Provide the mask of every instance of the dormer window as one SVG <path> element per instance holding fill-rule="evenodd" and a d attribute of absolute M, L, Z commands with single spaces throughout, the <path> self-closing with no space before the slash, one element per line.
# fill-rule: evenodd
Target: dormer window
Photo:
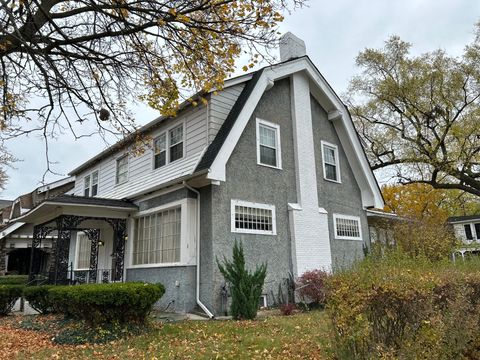
<path fill-rule="evenodd" d="M 280 128 L 278 124 L 271 123 L 257 118 L 257 163 L 260 165 L 281 169 L 281 157 L 280 134 Z"/>
<path fill-rule="evenodd" d="M 98 170 L 84 177 L 84 196 L 87 197 L 93 197 L 97 195 L 98 193 Z"/>
<path fill-rule="evenodd" d="M 181 124 L 167 131 L 162 133 L 154 139 L 153 145 L 154 149 L 154 169 L 156 169 L 164 166 L 168 163 L 170 163 L 183 158 L 184 152 L 184 128 L 183 124 Z"/>

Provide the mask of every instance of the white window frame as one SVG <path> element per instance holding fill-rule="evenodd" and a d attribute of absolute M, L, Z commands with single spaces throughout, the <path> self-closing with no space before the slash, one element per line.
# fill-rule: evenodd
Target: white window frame
<path fill-rule="evenodd" d="M 232 199 L 231 202 L 231 232 L 234 233 L 257 234 L 260 235 L 277 235 L 276 224 L 276 212 L 275 205 L 273 205 L 262 203 L 258 203 Z M 235 222 L 235 206 L 242 206 L 255 208 L 268 210 L 272 211 L 272 231 L 259 230 L 251 229 L 237 229 Z"/>
<path fill-rule="evenodd" d="M 350 240 L 363 241 L 363 237 L 361 220 L 360 217 L 356 216 L 335 213 L 333 214 L 334 226 L 334 231 L 335 239 L 346 240 Z M 337 219 L 340 219 L 338 218 L 349 220 L 354 220 L 358 222 L 359 236 L 360 237 L 346 236 L 339 236 L 337 233 Z"/>
<path fill-rule="evenodd" d="M 186 266 L 191 265 L 188 260 L 189 242 L 189 236 L 191 236 L 189 226 L 189 217 L 188 198 L 176 201 L 153 208 L 139 212 L 132 217 L 132 241 L 129 241 L 129 264 L 128 268 L 154 268 L 165 267 Z M 134 242 L 138 232 L 137 222 L 138 218 L 160 212 L 175 208 L 181 207 L 181 225 L 180 244 L 181 242 L 180 251 L 180 262 L 147 264 L 133 264 Z M 193 230 L 197 231 L 195 226 L 190 226 Z"/>
<path fill-rule="evenodd" d="M 87 188 L 85 186 L 85 179 L 89 177 L 89 181 L 88 194 L 86 197 L 93 197 L 98 195 L 99 174 L 99 170 L 95 170 L 91 172 L 83 177 L 83 192 L 82 196 L 85 196 L 85 190 L 87 190 Z M 94 183 L 93 185 L 93 177 L 94 173 L 97 173 L 97 184 L 96 182 L 97 188 L 97 193 L 96 195 L 92 195 Z"/>
<path fill-rule="evenodd" d="M 181 123 L 177 123 L 169 127 L 157 134 L 153 137 L 152 146 L 152 168 L 154 171 L 157 170 L 162 169 L 166 167 L 170 164 L 175 163 L 185 158 L 186 156 L 186 130 L 185 123 L 183 120 Z M 170 160 L 170 149 L 171 145 L 170 136 L 170 131 L 175 128 L 182 126 L 182 137 L 183 141 L 182 157 L 172 162 Z M 165 165 L 161 166 L 162 167 L 155 168 L 155 140 L 164 134 L 166 138 L 166 158 Z"/>
<path fill-rule="evenodd" d="M 480 240 L 480 233 L 477 233 L 476 229 L 475 224 L 479 224 L 480 222 L 475 221 L 473 222 L 463 223 L 462 225 L 463 234 L 466 241 L 471 242 L 479 242 Z M 466 225 L 469 225 L 472 236 L 472 239 L 468 239 L 466 235 L 465 228 Z"/>
<path fill-rule="evenodd" d="M 74 270 L 77 271 L 87 271 L 91 269 L 89 268 L 80 268 L 78 267 L 79 257 L 79 250 L 80 238 L 81 236 L 85 236 L 88 240 L 88 237 L 86 233 L 82 231 L 78 231 L 76 235 L 75 248 L 75 262 L 74 260 L 75 265 Z"/>
<path fill-rule="evenodd" d="M 124 154 L 120 156 L 118 156 L 115 160 L 115 184 L 118 185 L 124 184 L 128 182 L 129 178 L 129 162 L 130 162 L 128 154 Z M 126 158 L 127 160 L 127 170 L 126 175 L 127 173 L 126 180 L 122 182 L 119 182 L 118 175 L 118 165 L 119 161 L 123 158 Z"/>
<path fill-rule="evenodd" d="M 323 176 L 326 181 L 328 181 L 336 183 L 341 183 L 341 174 L 339 160 L 339 155 L 338 146 L 336 145 L 322 140 L 321 143 L 321 155 L 323 170 Z M 326 166 L 325 157 L 325 153 L 324 148 L 327 147 L 334 149 L 335 160 L 335 164 L 336 170 L 337 180 L 335 180 L 327 178 L 326 173 L 326 169 L 325 164 Z M 328 165 L 332 165 L 334 164 L 330 164 Z"/>
<path fill-rule="evenodd" d="M 275 123 L 270 122 L 256 117 L 256 136 L 257 158 L 257 164 L 259 165 L 276 169 L 282 169 L 281 143 L 280 129 L 280 125 Z M 268 164 L 261 163 L 260 150 L 260 125 L 271 128 L 275 130 L 276 140 L 276 144 L 277 166 L 273 166 Z"/>

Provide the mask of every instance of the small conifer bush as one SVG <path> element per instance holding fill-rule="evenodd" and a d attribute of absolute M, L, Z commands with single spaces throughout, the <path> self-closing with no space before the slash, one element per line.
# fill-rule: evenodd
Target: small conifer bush
<path fill-rule="evenodd" d="M 257 316 L 258 302 L 261 295 L 266 275 L 267 267 L 264 263 L 256 267 L 254 272 L 250 271 L 246 268 L 243 248 L 242 244 L 235 241 L 233 249 L 233 256 L 231 261 L 224 258 L 222 265 L 217 258 L 217 263 L 220 271 L 226 280 L 230 283 L 232 300 L 231 307 L 231 313 L 234 319 L 253 319 Z"/>

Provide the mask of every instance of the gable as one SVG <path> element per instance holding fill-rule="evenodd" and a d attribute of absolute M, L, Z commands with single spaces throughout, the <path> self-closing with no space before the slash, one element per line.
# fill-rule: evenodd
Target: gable
<path fill-rule="evenodd" d="M 309 77 L 311 94 L 328 114 L 328 120 L 333 123 L 343 148 L 354 173 L 355 178 L 361 191 L 363 207 L 383 207 L 383 200 L 377 183 L 360 142 L 349 113 L 347 109 L 311 61 L 305 56 L 263 69 L 255 73 L 246 85 L 213 142 L 208 148 L 198 165 L 196 171 L 208 169 L 208 178 L 212 180 L 225 181 L 226 177 L 226 164 L 236 145 L 250 117 L 264 92 L 273 85 L 274 80 L 285 78 L 297 72 L 305 72 Z"/>

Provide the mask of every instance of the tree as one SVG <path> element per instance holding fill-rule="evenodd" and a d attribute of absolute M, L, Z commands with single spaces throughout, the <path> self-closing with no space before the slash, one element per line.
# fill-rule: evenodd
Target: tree
<path fill-rule="evenodd" d="M 259 301 L 262 291 L 266 275 L 267 265 L 263 264 L 257 266 L 254 272 L 247 270 L 245 263 L 245 259 L 242 244 L 235 241 L 233 249 L 233 256 L 231 261 L 224 258 L 222 265 L 217 258 L 217 263 L 220 271 L 224 277 L 230 284 L 232 300 L 231 307 L 231 312 L 234 319 L 253 319 L 256 317 Z"/>
<path fill-rule="evenodd" d="M 0 0 L 0 64 L 1 68 L 0 87 L 0 135 L 5 139 L 38 130 L 45 139 L 67 130 L 76 138 L 80 137 L 75 125 L 87 121 L 95 121 L 101 134 L 112 133 L 123 136 L 136 128 L 128 108 L 130 103 L 140 99 L 164 115 L 175 115 L 181 100 L 189 100 L 193 103 L 206 99 L 191 99 L 187 93 L 221 89 L 225 78 L 234 71 L 235 61 L 243 51 L 251 55 L 247 69 L 259 61 L 275 43 L 278 23 L 283 20 L 283 13 L 290 3 L 297 7 L 306 0 L 131 0 L 78 0 Z M 259 51 L 259 47 L 266 47 L 266 52 Z"/>
<path fill-rule="evenodd" d="M 480 206 L 477 196 L 456 190 L 434 189 L 431 185 L 422 183 L 414 183 L 406 185 L 387 185 L 382 187 L 382 192 L 385 202 L 385 210 L 399 215 L 400 219 L 391 228 L 395 242 L 400 249 L 408 254 L 416 256 L 422 255 L 434 260 L 444 258 L 451 254 L 452 248 L 457 244 L 451 229 L 446 222 L 449 216 L 478 213 Z"/>
<path fill-rule="evenodd" d="M 403 183 L 426 183 L 438 189 L 458 189 L 480 197 L 480 22 L 476 27 L 476 35 L 474 41 L 466 47 L 462 57 L 458 58 L 447 55 L 444 51 L 439 50 L 412 57 L 409 52 L 412 45 L 395 36 L 386 41 L 384 49 L 366 49 L 357 56 L 356 63 L 362 70 L 361 74 L 353 78 L 349 88 L 351 96 L 348 102 L 357 129 L 366 147 L 368 156 L 373 170 L 386 169 L 394 170 L 395 176 Z"/>

